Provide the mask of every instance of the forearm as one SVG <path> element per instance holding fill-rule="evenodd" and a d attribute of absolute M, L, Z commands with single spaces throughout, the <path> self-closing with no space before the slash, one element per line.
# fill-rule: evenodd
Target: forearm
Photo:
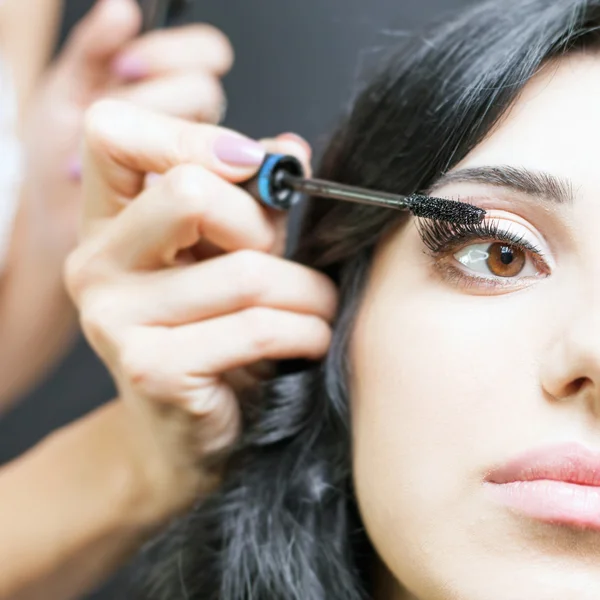
<path fill-rule="evenodd" d="M 0 45 L 4 57 L 10 65 L 16 87 L 20 108 L 25 108 L 37 83 L 51 56 L 57 36 L 63 4 L 63 0 L 3 0 L 0 4 Z"/>
<path fill-rule="evenodd" d="M 115 402 L 52 436 L 26 455 L 0 470 L 0 600 L 66 600 L 78 597 L 90 589 L 126 560 L 156 527 L 159 516 L 152 509 L 144 483 L 134 464 L 127 462 L 127 432 L 121 404 Z"/>
<path fill-rule="evenodd" d="M 50 215 L 39 214 L 39 209 L 24 193 L 14 227 L 6 268 L 0 275 L 0 390 L 0 412 L 39 381 L 62 357 L 70 346 L 78 330 L 75 311 L 65 291 L 62 274 L 64 261 L 70 247 L 60 238 L 64 236 Z"/>

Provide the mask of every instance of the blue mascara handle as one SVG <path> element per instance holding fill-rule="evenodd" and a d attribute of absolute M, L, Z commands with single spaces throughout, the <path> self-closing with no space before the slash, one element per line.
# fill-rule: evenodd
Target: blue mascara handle
<path fill-rule="evenodd" d="M 300 161 L 291 155 L 275 154 L 267 154 L 257 174 L 251 179 L 242 185 L 253 197 L 266 206 L 278 210 L 287 211 L 300 200 L 302 193 L 295 190 L 285 183 L 286 176 L 298 177 L 302 178 L 305 174 L 304 169 Z"/>

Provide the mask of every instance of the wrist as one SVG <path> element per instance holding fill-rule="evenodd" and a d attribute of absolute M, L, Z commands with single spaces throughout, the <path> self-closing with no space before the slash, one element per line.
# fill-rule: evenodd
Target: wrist
<path fill-rule="evenodd" d="M 117 400 L 104 406 L 48 438 L 46 444 L 54 446 L 54 451 L 63 457 L 61 462 L 70 472 L 65 474 L 64 480 L 72 482 L 82 493 L 72 495 L 86 504 L 91 523 L 95 523 L 99 536 L 117 534 L 128 537 L 135 543 L 137 539 L 152 535 L 161 524 L 161 506 L 152 493 L 151 486 L 129 439 L 128 422 L 125 407 Z"/>
<path fill-rule="evenodd" d="M 0 597 L 71 598 L 79 597 L 127 561 L 158 528 L 157 512 L 152 498 L 122 443 L 123 423 L 118 402 L 114 402 L 50 436 L 28 453 L 2 468 L 0 479 L 0 530 L 4 539 L 11 543 L 0 545 Z"/>
<path fill-rule="evenodd" d="M 137 402 L 135 398 L 128 400 L 119 400 L 119 406 L 124 430 L 123 439 L 127 440 L 128 448 L 126 453 L 130 458 L 131 469 L 135 473 L 136 489 L 142 490 L 143 499 L 138 497 L 136 506 L 143 506 L 143 511 L 137 513 L 144 525 L 154 529 L 159 528 L 176 516 L 190 509 L 193 504 L 210 494 L 221 483 L 221 471 L 202 464 L 188 445 L 194 441 L 194 430 L 197 426 L 193 419 L 184 413 L 172 412 L 167 416 L 161 408 Z"/>

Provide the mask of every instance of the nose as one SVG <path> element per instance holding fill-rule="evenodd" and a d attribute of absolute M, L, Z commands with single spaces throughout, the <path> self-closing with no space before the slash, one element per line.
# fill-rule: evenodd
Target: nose
<path fill-rule="evenodd" d="M 541 380 L 544 390 L 556 400 L 578 400 L 586 403 L 588 407 L 595 415 L 600 417 L 600 303 L 574 314 L 548 348 L 542 360 L 541 371 Z"/>

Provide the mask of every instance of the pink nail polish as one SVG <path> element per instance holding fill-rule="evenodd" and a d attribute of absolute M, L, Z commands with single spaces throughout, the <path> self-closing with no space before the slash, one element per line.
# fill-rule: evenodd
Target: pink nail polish
<path fill-rule="evenodd" d="M 145 179 L 145 183 L 146 187 L 150 187 L 155 185 L 162 179 L 162 175 L 161 175 L 157 173 L 151 172 L 146 175 Z"/>
<path fill-rule="evenodd" d="M 264 148 L 257 142 L 247 137 L 230 133 L 223 133 L 216 141 L 214 145 L 214 151 L 217 158 L 223 162 L 238 166 L 258 166 L 263 162 L 266 152 Z"/>
<path fill-rule="evenodd" d="M 75 157 L 68 162 L 67 169 L 67 175 L 70 180 L 76 182 L 80 181 L 82 176 L 82 162 L 79 157 Z"/>
<path fill-rule="evenodd" d="M 143 61 L 139 58 L 133 55 L 123 54 L 116 59 L 113 64 L 112 69 L 116 76 L 127 81 L 138 80 L 144 78 L 147 74 L 147 68 Z"/>

